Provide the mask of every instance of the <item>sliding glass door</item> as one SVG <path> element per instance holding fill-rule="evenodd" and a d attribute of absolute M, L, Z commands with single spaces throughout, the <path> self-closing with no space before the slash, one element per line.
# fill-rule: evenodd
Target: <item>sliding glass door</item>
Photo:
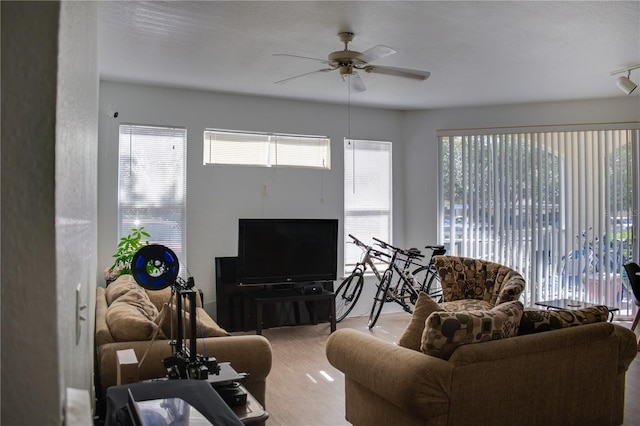
<path fill-rule="evenodd" d="M 495 261 L 517 269 L 524 275 L 528 284 L 524 296 L 526 305 L 533 305 L 536 301 L 560 298 L 569 298 L 619 307 L 629 315 L 634 306 L 622 265 L 630 260 L 638 261 L 638 130 L 636 125 L 627 128 L 571 129 L 556 129 L 536 131 L 442 131 L 439 135 L 441 151 L 441 239 L 449 248 L 449 253 Z"/>

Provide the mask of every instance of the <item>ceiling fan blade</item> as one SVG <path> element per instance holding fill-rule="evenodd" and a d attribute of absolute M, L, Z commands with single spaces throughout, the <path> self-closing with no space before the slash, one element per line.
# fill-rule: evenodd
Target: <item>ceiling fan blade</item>
<path fill-rule="evenodd" d="M 357 72 L 354 71 L 350 74 L 342 75 L 343 80 L 346 82 L 349 88 L 350 92 L 355 93 L 362 92 L 366 90 L 366 86 Z"/>
<path fill-rule="evenodd" d="M 322 69 L 302 74 L 291 77 L 281 80 L 274 82 L 274 84 L 281 84 L 297 78 L 317 73 L 325 72 L 334 70 L 332 69 L 334 68 L 325 68 L 327 69 Z"/>
<path fill-rule="evenodd" d="M 426 71 L 390 67 L 382 66 L 368 66 L 363 69 L 367 72 L 372 73 L 381 74 L 395 76 L 408 78 L 420 80 L 426 80 L 430 76 L 430 72 Z"/>
<path fill-rule="evenodd" d="M 382 45 L 377 45 L 361 53 L 357 58 L 367 63 L 383 57 L 385 57 L 397 53 L 395 49 Z"/>
<path fill-rule="evenodd" d="M 276 53 L 272 55 L 275 56 L 283 56 L 311 60 L 327 64 L 329 64 L 329 61 L 322 59 L 315 58 L 302 56 L 286 54 L 278 53 Z"/>

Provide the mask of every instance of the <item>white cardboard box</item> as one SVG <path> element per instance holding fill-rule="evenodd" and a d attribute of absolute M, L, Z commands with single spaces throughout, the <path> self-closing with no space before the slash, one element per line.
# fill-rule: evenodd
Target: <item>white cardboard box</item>
<path fill-rule="evenodd" d="M 135 353 L 133 349 L 117 350 L 117 385 L 135 383 L 139 381 L 138 361 Z"/>

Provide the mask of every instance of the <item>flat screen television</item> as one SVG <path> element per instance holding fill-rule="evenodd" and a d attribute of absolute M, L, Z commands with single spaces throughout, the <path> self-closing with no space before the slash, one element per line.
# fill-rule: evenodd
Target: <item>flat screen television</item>
<path fill-rule="evenodd" d="M 317 281 L 331 281 L 336 279 L 337 271 L 337 259 L 338 219 L 239 219 L 238 268 L 238 284 L 245 285 L 287 283 L 305 283 Z"/>

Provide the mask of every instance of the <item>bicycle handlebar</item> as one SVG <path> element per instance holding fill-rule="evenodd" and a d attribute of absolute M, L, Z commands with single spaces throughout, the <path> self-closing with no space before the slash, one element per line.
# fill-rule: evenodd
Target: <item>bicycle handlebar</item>
<path fill-rule="evenodd" d="M 415 249 L 411 249 L 407 250 L 399 248 L 385 242 L 374 237 L 371 238 L 381 247 L 385 249 L 391 249 L 402 254 L 403 255 L 412 258 L 424 258 L 425 256 Z"/>
<path fill-rule="evenodd" d="M 355 244 L 362 249 L 369 252 L 374 257 L 379 258 L 382 256 L 386 257 L 390 257 L 391 256 L 387 253 L 382 252 L 373 248 L 373 247 L 367 245 L 361 241 L 351 234 L 347 235 L 352 239 L 354 244 Z M 382 262 L 382 259 L 378 259 L 381 260 Z"/>

